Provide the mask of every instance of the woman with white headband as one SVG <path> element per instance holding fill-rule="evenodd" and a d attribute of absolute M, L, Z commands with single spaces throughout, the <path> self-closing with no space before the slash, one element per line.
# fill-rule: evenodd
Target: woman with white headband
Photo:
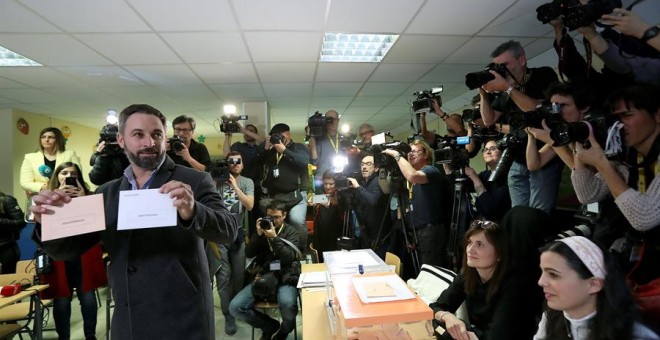
<path fill-rule="evenodd" d="M 581 236 L 575 236 L 562 239 L 552 243 L 542 251 L 540 262 L 542 273 L 538 283 L 543 289 L 547 304 L 547 308 L 542 317 L 535 340 L 588 339 L 622 340 L 629 339 L 660 339 L 657 335 L 641 324 L 636 322 L 638 314 L 629 291 L 622 275 L 609 253 L 605 253 L 593 242 Z"/>

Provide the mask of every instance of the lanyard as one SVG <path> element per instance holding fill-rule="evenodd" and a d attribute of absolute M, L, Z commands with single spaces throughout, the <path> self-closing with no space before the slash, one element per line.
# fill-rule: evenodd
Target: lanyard
<path fill-rule="evenodd" d="M 646 172 L 644 167 L 639 167 L 638 170 L 638 191 L 643 194 L 646 190 L 647 189 L 646 184 Z M 654 163 L 654 174 L 657 176 L 660 172 L 660 165 L 656 160 Z M 641 164 L 644 160 L 642 155 L 638 153 L 637 158 L 638 164 Z"/>
<path fill-rule="evenodd" d="M 333 143 L 332 137 L 331 139 L 329 135 L 328 138 L 331 144 L 331 145 L 335 152 L 335 154 L 338 154 L 338 150 L 339 144 L 338 139 L 339 135 L 337 133 L 335 136 L 335 142 Z"/>
<path fill-rule="evenodd" d="M 267 237 L 267 242 L 270 249 L 273 254 L 274 254 L 274 251 L 271 244 L 271 240 L 268 238 Z M 284 225 L 284 222 L 281 227 L 276 232 L 276 236 L 280 234 L 282 229 L 283 229 Z"/>

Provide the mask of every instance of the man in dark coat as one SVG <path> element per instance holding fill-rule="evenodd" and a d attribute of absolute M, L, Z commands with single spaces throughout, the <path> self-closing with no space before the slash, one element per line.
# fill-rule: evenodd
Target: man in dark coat
<path fill-rule="evenodd" d="M 115 299 L 115 310 L 111 329 L 113 339 L 215 339 L 213 301 L 207 259 L 204 250 L 204 240 L 222 243 L 232 243 L 237 233 L 237 221 L 226 209 L 209 174 L 178 165 L 165 155 L 165 117 L 155 108 L 141 103 L 125 108 L 120 115 L 118 143 L 125 151 L 131 163 L 122 178 L 106 183 L 97 190 L 104 195 L 106 226 L 105 231 L 43 242 L 44 249 L 54 258 L 64 260 L 74 258 L 101 240 L 109 253 L 111 260 L 109 276 Z M 158 189 L 172 198 L 177 211 L 177 225 L 170 227 L 124 230 L 117 230 L 119 191 L 146 189 Z M 42 213 L 54 213 L 42 204 L 62 206 L 72 199 L 60 190 L 42 192 L 34 198 L 36 205 L 32 209 L 38 222 Z M 35 238 L 39 239 L 41 228 L 39 224 L 35 230 Z"/>

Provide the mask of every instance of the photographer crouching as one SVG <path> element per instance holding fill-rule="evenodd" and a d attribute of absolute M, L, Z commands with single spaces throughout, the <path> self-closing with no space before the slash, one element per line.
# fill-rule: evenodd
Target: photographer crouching
<path fill-rule="evenodd" d="M 421 264 L 430 264 L 440 266 L 446 266 L 446 250 L 449 231 L 447 223 L 450 217 L 446 212 L 450 205 L 447 179 L 433 164 L 433 151 L 428 144 L 422 141 L 416 140 L 411 143 L 407 159 L 402 156 L 398 150 L 386 149 L 381 152 L 393 158 L 402 175 L 409 183 L 409 195 L 406 195 L 410 204 L 400 207 L 408 212 L 406 221 L 411 221 L 410 226 L 405 232 L 412 235 L 412 240 L 417 240 L 417 251 L 421 256 Z"/>
<path fill-rule="evenodd" d="M 262 330 L 262 339 L 284 339 L 294 328 L 298 311 L 296 286 L 300 272 L 300 267 L 295 265 L 297 255 L 300 251 L 294 246 L 298 241 L 298 228 L 284 222 L 287 215 L 285 204 L 273 200 L 267 207 L 266 216 L 257 220 L 256 233 L 252 235 L 246 249 L 246 257 L 256 257 L 254 261 L 256 265 L 251 272 L 255 274 L 254 281 L 241 290 L 230 303 L 229 308 L 231 315 L 246 322 L 252 326 Z M 259 311 L 254 308 L 255 302 L 259 300 L 274 301 L 275 295 L 278 302 L 282 323 Z"/>

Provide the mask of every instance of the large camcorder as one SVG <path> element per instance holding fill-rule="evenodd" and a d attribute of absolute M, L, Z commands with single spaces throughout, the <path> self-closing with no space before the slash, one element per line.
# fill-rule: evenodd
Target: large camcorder
<path fill-rule="evenodd" d="M 384 168 L 390 170 L 394 170 L 398 169 L 395 159 L 391 157 L 386 154 L 382 153 L 383 150 L 389 149 L 397 151 L 403 157 L 407 157 L 407 155 L 411 150 L 410 145 L 406 143 L 401 141 L 392 141 L 392 142 L 380 144 L 372 145 L 368 150 L 374 155 L 374 165 L 379 168 Z"/>
<path fill-rule="evenodd" d="M 225 115 L 221 116 L 221 121 L 220 128 L 221 132 L 226 133 L 236 133 L 240 132 L 240 128 L 238 124 L 238 120 L 247 120 L 249 116 L 245 115 Z"/>
<path fill-rule="evenodd" d="M 488 71 L 494 71 L 506 78 L 506 76 L 510 73 L 504 64 L 489 63 L 482 71 L 474 72 L 466 74 L 465 79 L 465 83 L 467 87 L 471 90 L 478 88 L 482 86 L 495 78 L 495 76 Z"/>
<path fill-rule="evenodd" d="M 469 165 L 469 157 L 468 152 L 465 146 L 470 143 L 470 136 L 453 137 L 446 136 L 438 138 L 437 148 L 434 152 L 435 160 L 435 164 L 448 164 L 452 165 L 452 168 L 459 171 Z"/>
<path fill-rule="evenodd" d="M 310 133 L 310 136 L 315 137 L 321 137 L 325 135 L 326 131 L 326 126 L 334 122 L 334 117 L 327 117 L 319 112 L 317 110 L 313 115 L 309 117 L 308 122 L 309 129 Z"/>
<path fill-rule="evenodd" d="M 552 2 L 541 5 L 536 9 L 537 15 L 537 19 L 541 22 L 545 24 L 556 18 L 561 16 L 563 21 L 564 26 L 571 30 L 590 25 L 600 18 L 602 15 L 611 13 L 616 8 L 622 7 L 621 0 L 591 0 L 587 3 L 583 5 L 577 0 L 553 0 Z"/>
<path fill-rule="evenodd" d="M 428 90 L 424 90 L 413 93 L 416 98 L 412 103 L 412 109 L 414 113 L 424 113 L 433 112 L 432 100 L 435 99 L 437 102 L 439 107 L 442 106 L 442 100 L 440 94 L 443 90 L 443 86 L 437 86 L 439 87 L 434 87 Z"/>
<path fill-rule="evenodd" d="M 101 155 L 116 155 L 121 154 L 123 150 L 120 147 L 117 142 L 118 126 L 115 124 L 106 124 L 101 130 L 99 134 L 99 143 L 105 142 L 105 148 L 101 151 Z"/>

